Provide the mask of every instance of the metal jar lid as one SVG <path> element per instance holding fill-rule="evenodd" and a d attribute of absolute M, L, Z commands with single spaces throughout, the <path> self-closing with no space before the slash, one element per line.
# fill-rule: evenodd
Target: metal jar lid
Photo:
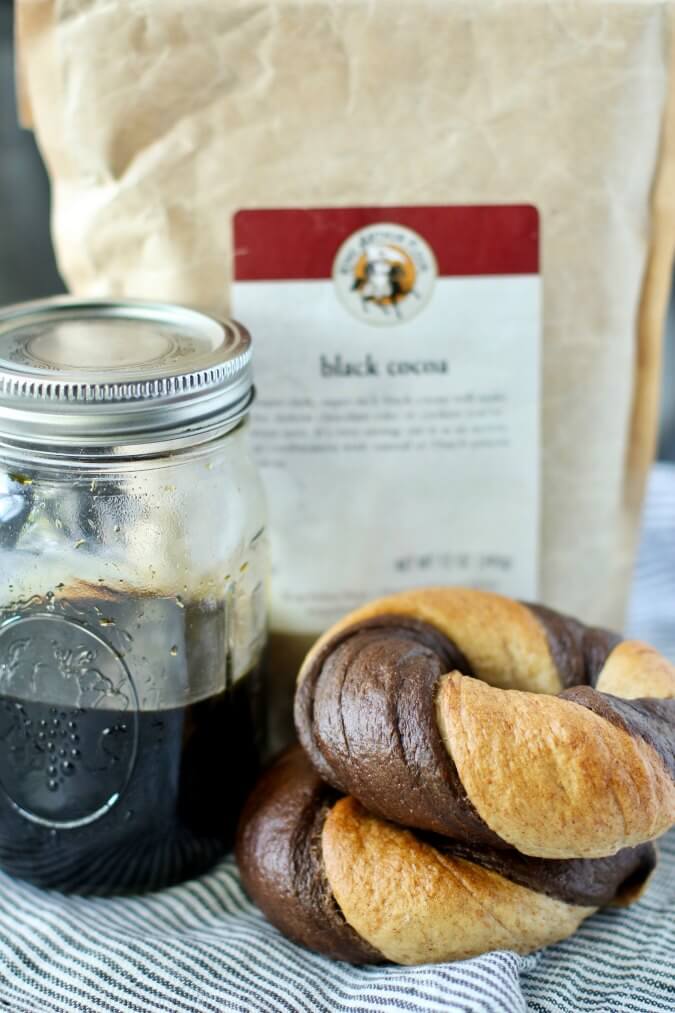
<path fill-rule="evenodd" d="M 173 440 L 190 444 L 234 425 L 247 412 L 253 397 L 250 336 L 241 325 L 179 306 L 136 300 L 86 300 L 64 297 L 19 304 L 0 311 L 0 442 L 57 448 L 97 448 L 113 454 L 123 447 Z"/>

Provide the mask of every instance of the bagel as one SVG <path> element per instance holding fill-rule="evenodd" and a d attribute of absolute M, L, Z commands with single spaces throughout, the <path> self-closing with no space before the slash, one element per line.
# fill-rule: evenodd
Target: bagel
<path fill-rule="evenodd" d="M 295 721 L 301 744 L 319 776 L 336 790 L 357 799 L 373 816 L 476 846 L 499 850 L 512 849 L 540 859 L 595 859 L 657 838 L 675 822 L 675 668 L 651 647 L 580 623 L 542 607 L 475 590 L 438 588 L 415 590 L 383 598 L 351 613 L 328 631 L 311 650 L 300 671 L 295 703 Z"/>
<path fill-rule="evenodd" d="M 237 858 L 245 888 L 272 923 L 292 940 L 331 957 L 355 963 L 394 962 L 407 965 L 467 958 L 500 947 L 524 953 L 569 936 L 596 908 L 609 903 L 629 903 L 640 894 L 656 862 L 653 844 L 626 849 L 607 859 L 556 861 L 526 858 L 513 851 L 484 846 L 473 846 L 401 827 L 373 816 L 355 799 L 341 796 L 319 778 L 297 746 L 282 756 L 262 777 L 244 808 L 237 839 Z"/>

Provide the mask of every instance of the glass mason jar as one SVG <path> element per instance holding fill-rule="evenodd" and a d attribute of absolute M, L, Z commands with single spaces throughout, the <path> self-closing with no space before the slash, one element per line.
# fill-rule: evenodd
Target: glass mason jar
<path fill-rule="evenodd" d="M 242 800 L 255 776 L 263 741 L 264 716 L 259 665 L 265 637 L 265 583 L 267 560 L 263 495 L 249 451 L 246 415 L 252 399 L 250 337 L 242 327 L 183 308 L 140 302 L 104 302 L 58 299 L 21 305 L 0 312 L 0 867 L 48 888 L 93 892 L 149 889 L 182 879 L 208 868 L 227 848 Z"/>

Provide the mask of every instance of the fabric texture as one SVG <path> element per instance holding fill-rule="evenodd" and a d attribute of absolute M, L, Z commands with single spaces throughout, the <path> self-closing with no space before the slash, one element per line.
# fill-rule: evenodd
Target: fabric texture
<path fill-rule="evenodd" d="M 525 958 L 504 950 L 460 963 L 412 968 L 351 967 L 310 953 L 283 939 L 244 896 L 232 858 L 226 858 L 210 875 L 161 893 L 138 898 L 88 899 L 45 893 L 0 874 L 0 1008 L 17 1013 L 218 1013 L 229 1010 L 266 1013 L 328 1013 L 393 1010 L 457 1013 L 589 1013 L 654 1013 L 675 1009 L 675 830 L 661 842 L 661 863 L 644 898 L 628 910 L 608 909 L 593 916 L 570 939 Z M 657 465 L 651 479 L 627 632 L 648 640 L 675 659 L 675 466 Z"/>

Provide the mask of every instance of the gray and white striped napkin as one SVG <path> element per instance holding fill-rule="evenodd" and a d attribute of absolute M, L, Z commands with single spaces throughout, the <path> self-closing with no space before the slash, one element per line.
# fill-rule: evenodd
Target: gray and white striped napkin
<path fill-rule="evenodd" d="M 182 886 L 140 898 L 89 899 L 45 893 L 0 874 L 0 1008 L 17 1013 L 217 1013 L 232 1010 L 244 1013 L 332 1013 L 393 1010 L 453 1013 L 592 1013 L 654 1013 L 675 1011 L 675 831 L 662 841 L 660 865 L 645 898 L 628 910 L 605 909 L 585 922 L 574 937 L 525 958 L 504 950 L 460 963 L 416 968 L 352 967 L 316 956 L 285 940 L 268 924 L 243 893 L 232 858 L 226 859 L 210 874 Z M 629 632 L 651 641 L 675 659 L 675 468 L 661 465 L 653 473 L 646 510 L 643 539 L 630 614 Z"/>

